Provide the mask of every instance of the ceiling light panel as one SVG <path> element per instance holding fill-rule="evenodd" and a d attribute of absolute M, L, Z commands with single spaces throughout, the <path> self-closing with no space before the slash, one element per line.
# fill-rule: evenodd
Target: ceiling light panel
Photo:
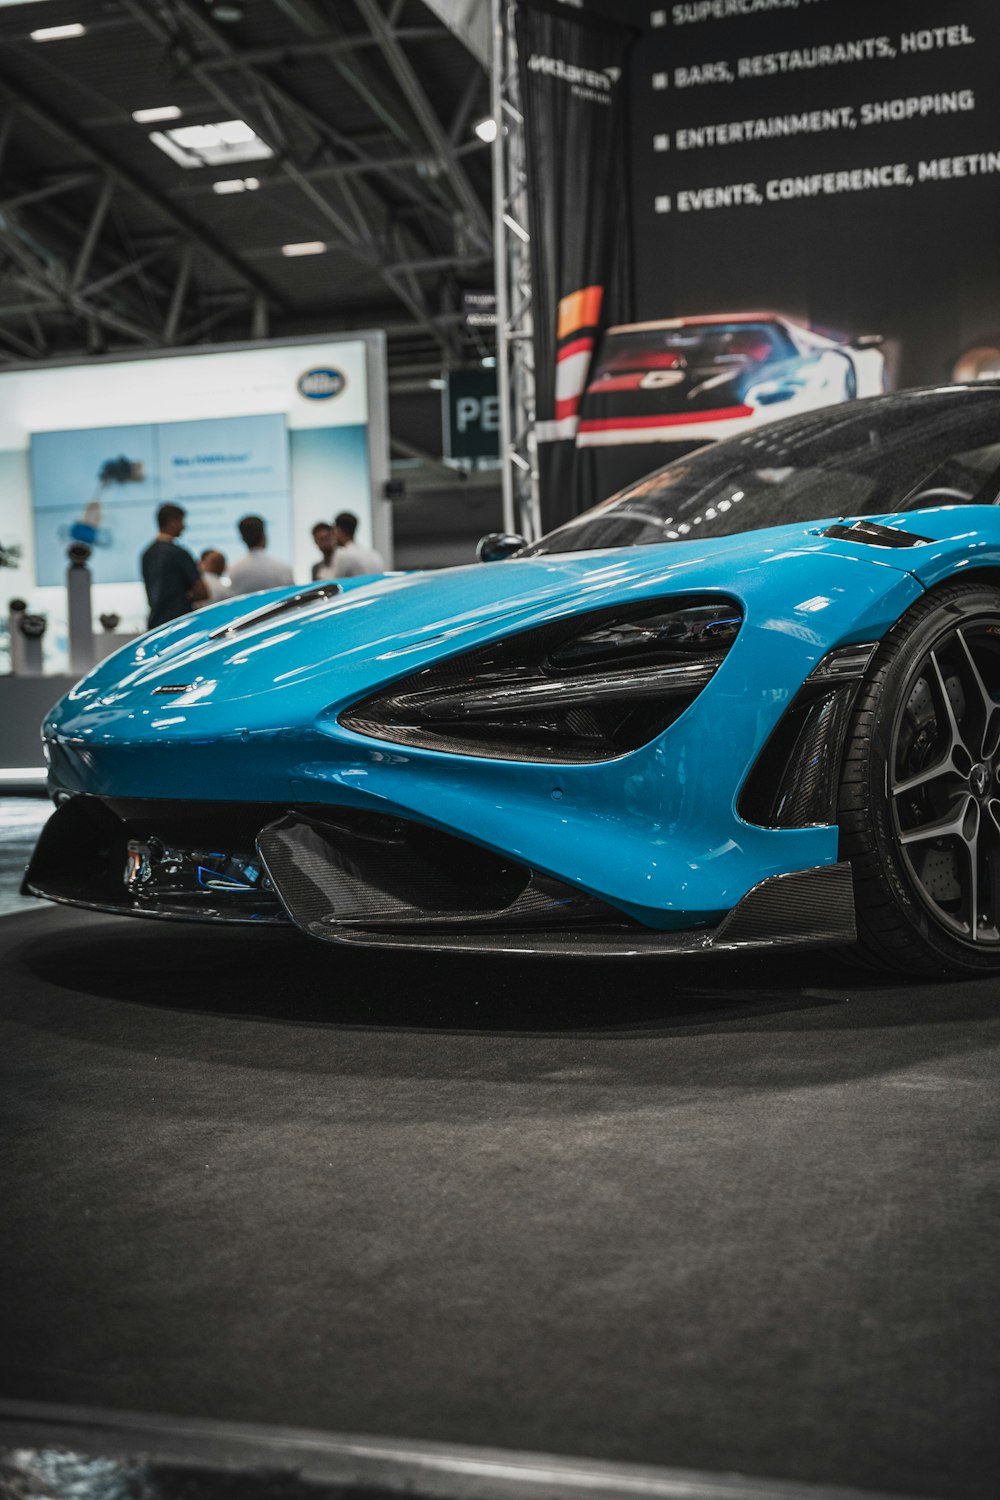
<path fill-rule="evenodd" d="M 285 244 L 281 246 L 281 254 L 287 257 L 292 257 L 314 255 L 325 253 L 327 247 L 325 242 L 319 241 L 308 241 Z"/>
<path fill-rule="evenodd" d="M 84 36 L 87 27 L 80 23 L 69 23 L 67 24 L 33 30 L 29 34 L 32 41 L 41 42 Z"/>
<path fill-rule="evenodd" d="M 141 124 L 159 122 L 181 118 L 181 108 L 175 105 L 164 105 L 160 106 L 140 109 L 132 112 L 132 119 L 137 123 Z"/>
<path fill-rule="evenodd" d="M 149 139 L 181 166 L 191 169 L 207 166 L 225 166 L 245 161 L 266 159 L 274 155 L 271 149 L 243 120 L 230 120 L 206 124 L 183 126 L 161 132 L 151 132 Z"/>
<path fill-rule="evenodd" d="M 258 178 L 243 178 L 218 180 L 212 184 L 213 191 L 218 194 L 223 195 L 257 190 L 261 186 Z"/>

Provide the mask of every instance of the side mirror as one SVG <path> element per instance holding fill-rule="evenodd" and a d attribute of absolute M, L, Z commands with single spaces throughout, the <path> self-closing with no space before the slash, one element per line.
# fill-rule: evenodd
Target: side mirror
<path fill-rule="evenodd" d="M 480 562 L 494 562 L 506 559 L 527 545 L 526 539 L 519 535 L 503 533 L 490 533 L 483 537 L 477 545 L 476 556 Z"/>

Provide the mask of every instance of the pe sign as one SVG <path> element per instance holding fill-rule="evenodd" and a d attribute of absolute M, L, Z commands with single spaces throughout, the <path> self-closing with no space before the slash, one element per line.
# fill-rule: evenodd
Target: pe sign
<path fill-rule="evenodd" d="M 444 452 L 446 458 L 463 462 L 478 459 L 500 459 L 500 428 L 499 403 L 495 370 L 449 372 L 444 396 Z"/>

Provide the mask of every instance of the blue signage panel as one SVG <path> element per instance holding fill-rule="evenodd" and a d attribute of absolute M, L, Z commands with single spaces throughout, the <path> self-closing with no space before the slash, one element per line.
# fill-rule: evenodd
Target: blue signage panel
<path fill-rule="evenodd" d="M 92 532 L 91 568 L 96 583 L 127 583 L 139 579 L 138 557 L 156 533 L 156 510 L 163 501 L 179 503 L 187 513 L 183 544 L 196 554 L 210 545 L 234 560 L 244 552 L 236 527 L 240 517 L 250 512 L 262 515 L 268 524 L 270 549 L 287 559 L 292 551 L 289 457 L 285 414 L 266 415 L 31 434 L 31 474 L 34 509 L 38 585 L 58 584 L 64 580 L 67 544 L 86 527 Z"/>

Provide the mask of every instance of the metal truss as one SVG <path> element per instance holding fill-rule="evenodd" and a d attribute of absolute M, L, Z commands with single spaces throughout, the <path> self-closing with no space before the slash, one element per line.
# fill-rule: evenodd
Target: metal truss
<path fill-rule="evenodd" d="M 493 148 L 493 221 L 497 309 L 497 372 L 500 403 L 503 510 L 505 528 L 534 541 L 541 533 L 538 456 L 535 432 L 535 376 L 526 140 L 520 96 L 517 50 L 514 24 L 515 0 L 493 0 L 492 108 L 497 130 Z"/>

